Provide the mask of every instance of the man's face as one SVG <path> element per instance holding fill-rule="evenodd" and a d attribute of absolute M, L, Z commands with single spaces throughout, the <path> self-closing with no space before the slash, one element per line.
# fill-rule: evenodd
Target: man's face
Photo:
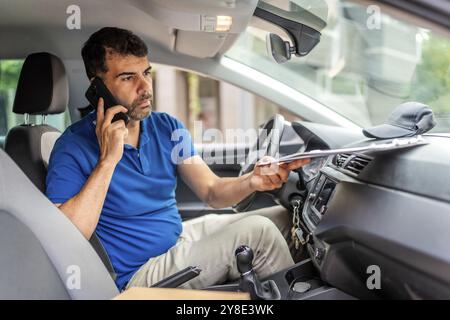
<path fill-rule="evenodd" d="M 147 57 L 138 57 L 131 55 L 121 55 L 109 52 L 106 55 L 105 59 L 108 72 L 101 74 L 102 79 L 119 103 L 128 109 L 128 114 L 131 120 L 139 121 L 149 116 L 152 109 L 153 95 L 152 80 L 150 71 L 151 67 Z"/>

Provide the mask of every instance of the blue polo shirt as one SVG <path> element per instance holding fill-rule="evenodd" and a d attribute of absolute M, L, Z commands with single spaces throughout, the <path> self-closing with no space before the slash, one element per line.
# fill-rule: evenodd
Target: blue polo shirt
<path fill-rule="evenodd" d="M 153 112 L 149 117 L 141 121 L 141 129 L 138 148 L 125 144 L 123 156 L 115 169 L 95 232 L 101 241 L 107 252 L 117 275 L 116 285 L 121 290 L 132 276 L 148 259 L 165 253 L 175 244 L 182 230 L 181 219 L 176 205 L 175 192 L 177 177 L 176 164 L 196 154 L 190 135 L 181 122 L 165 113 Z M 63 203 L 79 192 L 95 167 L 99 157 L 99 147 L 95 132 L 95 122 L 96 114 L 92 112 L 84 118 L 68 127 L 56 142 L 50 158 L 47 177 L 46 195 L 54 203 Z"/>

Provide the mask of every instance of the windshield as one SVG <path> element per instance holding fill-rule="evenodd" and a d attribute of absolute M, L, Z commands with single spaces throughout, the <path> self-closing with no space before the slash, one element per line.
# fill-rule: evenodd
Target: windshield
<path fill-rule="evenodd" d="M 297 0 L 296 3 L 313 12 L 325 13 L 327 25 L 322 31 L 321 42 L 305 57 L 295 57 L 283 64 L 277 64 L 270 59 L 266 50 L 266 34 L 277 30 L 256 18 L 228 52 L 226 56 L 268 75 L 298 91 L 307 95 L 362 127 L 380 124 L 386 121 L 393 108 L 404 101 L 417 101 L 427 104 L 433 109 L 437 122 L 434 132 L 450 132 L 450 42 L 448 38 L 433 31 L 396 18 L 376 6 L 341 0 Z M 265 1 L 286 10 L 294 7 L 290 0 Z M 288 40 L 279 30 L 277 34 Z"/>

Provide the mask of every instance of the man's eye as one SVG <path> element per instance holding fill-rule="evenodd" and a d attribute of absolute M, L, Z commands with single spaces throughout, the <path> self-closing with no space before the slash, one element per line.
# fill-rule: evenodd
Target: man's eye
<path fill-rule="evenodd" d="M 148 71 L 144 73 L 144 76 L 147 77 L 151 77 L 151 73 L 152 72 Z"/>
<path fill-rule="evenodd" d="M 128 81 L 132 80 L 133 76 L 126 76 L 128 77 L 124 77 L 123 76 L 122 81 Z"/>

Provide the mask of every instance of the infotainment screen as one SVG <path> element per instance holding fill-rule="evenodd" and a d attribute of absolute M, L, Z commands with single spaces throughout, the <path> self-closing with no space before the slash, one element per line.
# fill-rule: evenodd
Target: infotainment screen
<path fill-rule="evenodd" d="M 325 179 L 325 181 L 313 205 L 317 212 L 323 215 L 325 213 L 327 204 L 336 185 L 336 182 L 333 181 L 329 179 Z"/>

